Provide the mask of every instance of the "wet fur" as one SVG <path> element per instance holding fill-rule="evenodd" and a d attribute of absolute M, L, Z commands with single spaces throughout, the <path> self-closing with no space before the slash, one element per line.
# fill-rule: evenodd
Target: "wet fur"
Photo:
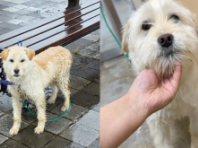
<path fill-rule="evenodd" d="M 65 98 L 64 104 L 61 110 L 66 111 L 69 107 L 70 95 L 69 84 L 70 70 L 72 62 L 72 56 L 69 50 L 59 46 L 57 47 L 52 47 L 35 56 L 35 52 L 31 50 L 24 47 L 15 46 L 7 49 L 2 52 L 1 55 L 3 59 L 3 66 L 8 80 L 16 84 L 13 86 L 9 86 L 8 89 L 12 95 L 13 103 L 13 111 L 14 121 L 13 126 L 10 131 L 10 135 L 16 135 L 19 130 L 21 122 L 21 111 L 22 105 L 21 100 L 28 98 L 34 101 L 37 109 L 38 126 L 35 129 L 35 133 L 39 134 L 43 132 L 45 126 L 46 118 L 46 110 L 45 95 L 44 90 L 46 86 L 50 85 L 52 88 L 52 94 L 47 103 L 54 103 L 57 95 L 58 87 L 62 92 Z M 14 76 L 14 69 L 19 69 L 19 77 Z M 24 62 L 20 62 L 23 58 Z M 13 62 L 10 61 L 12 58 Z M 20 87 L 18 91 L 18 86 Z"/>

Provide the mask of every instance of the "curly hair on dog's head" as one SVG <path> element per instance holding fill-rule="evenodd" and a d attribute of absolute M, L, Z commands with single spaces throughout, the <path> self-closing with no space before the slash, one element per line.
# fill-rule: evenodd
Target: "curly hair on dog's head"
<path fill-rule="evenodd" d="M 197 39 L 197 30 L 196 25 L 194 21 L 195 16 L 187 9 L 180 5 L 174 1 L 170 0 L 151 0 L 144 3 L 130 18 L 125 26 L 123 30 L 123 34 L 122 49 L 125 52 L 129 52 L 129 55 L 133 62 L 133 66 L 138 72 L 146 68 L 154 68 L 156 72 L 159 77 L 169 77 L 173 74 L 174 66 L 177 62 L 186 63 L 182 61 L 190 60 L 189 61 L 193 62 L 192 58 L 196 58 L 194 55 L 198 53 L 196 49 L 197 49 L 198 40 Z M 171 42 L 170 45 L 165 42 Z"/>

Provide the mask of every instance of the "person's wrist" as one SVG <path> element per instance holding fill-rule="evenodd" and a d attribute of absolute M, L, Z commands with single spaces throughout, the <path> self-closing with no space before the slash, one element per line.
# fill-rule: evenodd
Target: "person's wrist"
<path fill-rule="evenodd" d="M 137 113 L 138 115 L 143 116 L 146 118 L 151 114 L 150 111 L 146 105 L 145 102 L 141 101 L 145 99 L 140 98 L 144 96 L 142 96 L 135 93 L 137 92 L 131 93 L 128 92 L 125 96 L 127 104 L 127 105 L 126 109 L 127 108 L 129 112 L 133 113 Z"/>

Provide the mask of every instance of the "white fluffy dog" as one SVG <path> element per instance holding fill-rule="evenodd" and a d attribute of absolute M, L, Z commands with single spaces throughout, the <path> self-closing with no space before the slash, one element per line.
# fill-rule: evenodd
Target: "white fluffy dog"
<path fill-rule="evenodd" d="M 43 132 L 45 126 L 46 118 L 46 110 L 45 95 L 44 90 L 47 85 L 50 85 L 52 88 L 52 94 L 47 103 L 54 103 L 57 96 L 57 90 L 58 92 L 57 86 L 61 90 L 65 98 L 64 104 L 61 110 L 65 111 L 69 108 L 70 96 L 70 92 L 68 84 L 69 82 L 70 70 L 72 62 L 72 56 L 69 50 L 62 47 L 53 47 L 46 50 L 42 52 L 36 56 L 35 55 L 34 51 L 31 50 L 24 47 L 15 46 L 7 49 L 0 53 L 3 60 L 3 65 L 6 75 L 7 79 L 15 84 L 8 87 L 9 92 L 12 94 L 14 123 L 12 128 L 10 130 L 10 135 L 16 135 L 19 130 L 21 122 L 21 118 L 22 100 L 28 98 L 34 101 L 37 109 L 38 124 L 34 132 L 38 134 Z"/>
<path fill-rule="evenodd" d="M 132 65 L 137 75 L 143 70 L 149 68 L 153 68 L 156 72 L 159 78 L 168 78 L 174 73 L 174 65 L 178 62 L 182 64 L 182 76 L 178 92 L 174 100 L 167 106 L 161 110 L 155 113 L 148 118 L 148 122 L 151 134 L 154 138 L 156 148 L 173 148 L 174 140 L 177 135 L 171 125 L 174 124 L 175 120 L 183 117 L 188 116 L 190 120 L 191 148 L 198 148 L 198 37 L 196 25 L 194 21 L 194 15 L 189 10 L 172 0 L 151 0 L 144 3 L 130 18 L 124 28 L 122 45 L 123 47 L 123 51 L 128 52 L 131 60 L 132 58 Z"/>

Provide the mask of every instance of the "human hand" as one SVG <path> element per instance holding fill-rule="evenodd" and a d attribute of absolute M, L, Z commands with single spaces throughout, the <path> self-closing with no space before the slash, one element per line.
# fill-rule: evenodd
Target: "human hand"
<path fill-rule="evenodd" d="M 174 73 L 173 76 L 167 79 L 159 80 L 154 70 L 152 69 L 145 70 L 140 73 L 134 81 L 128 93 L 126 94 L 130 97 L 131 96 L 135 97 L 140 104 L 148 111 L 148 115 L 153 114 L 151 113 L 155 112 L 169 104 L 174 98 L 178 89 L 181 76 L 182 66 L 180 65 L 175 65 Z"/>

